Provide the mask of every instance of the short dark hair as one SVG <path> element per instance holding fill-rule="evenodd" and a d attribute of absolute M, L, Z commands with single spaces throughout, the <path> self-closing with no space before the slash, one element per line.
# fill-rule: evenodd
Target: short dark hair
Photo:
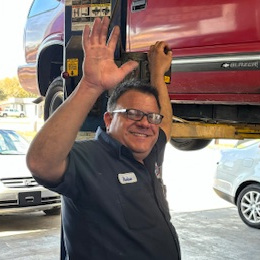
<path fill-rule="evenodd" d="M 139 80 L 133 79 L 129 80 L 127 80 L 118 85 L 112 92 L 108 100 L 107 107 L 107 111 L 111 112 L 115 109 L 117 104 L 117 100 L 125 93 L 131 90 L 139 91 L 139 92 L 154 96 L 156 100 L 159 109 L 160 111 L 161 107 L 159 100 L 159 94 L 157 89 L 150 84 Z"/>

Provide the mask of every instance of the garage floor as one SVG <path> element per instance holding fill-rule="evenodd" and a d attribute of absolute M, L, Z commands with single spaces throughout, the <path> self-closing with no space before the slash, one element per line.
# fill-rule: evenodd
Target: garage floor
<path fill-rule="evenodd" d="M 212 179 L 217 158 L 218 158 L 218 150 L 208 148 L 195 152 L 182 152 L 175 150 L 169 146 L 166 151 L 164 170 L 164 180 L 167 185 L 169 206 L 170 206 L 172 217 L 172 221 L 179 235 L 182 253 L 182 260 L 260 260 L 260 230 L 253 229 L 246 226 L 240 219 L 235 207 L 219 198 L 212 190 Z M 59 260 L 60 216 L 47 216 L 41 213 L 16 215 L 10 216 L 0 216 L 0 260 Z"/>

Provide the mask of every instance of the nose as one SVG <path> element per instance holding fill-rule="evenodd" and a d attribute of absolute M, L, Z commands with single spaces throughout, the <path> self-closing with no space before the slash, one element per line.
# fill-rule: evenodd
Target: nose
<path fill-rule="evenodd" d="M 136 121 L 137 125 L 144 127 L 149 127 L 151 125 L 148 120 L 146 115 L 144 115 L 142 119 L 140 121 Z"/>

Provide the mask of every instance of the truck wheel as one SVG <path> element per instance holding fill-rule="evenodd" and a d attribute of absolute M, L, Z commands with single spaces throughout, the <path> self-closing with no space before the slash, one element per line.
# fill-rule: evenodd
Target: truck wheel
<path fill-rule="evenodd" d="M 60 76 L 59 78 L 54 79 L 52 83 L 50 85 L 46 94 L 44 109 L 44 120 L 47 120 L 54 111 L 62 104 L 64 100 L 63 89 L 63 82 Z"/>
<path fill-rule="evenodd" d="M 254 228 L 260 229 L 260 185 L 258 184 L 251 184 L 241 191 L 238 197 L 237 204 L 239 215 L 243 222 L 247 225 Z"/>
<path fill-rule="evenodd" d="M 211 139 L 180 139 L 182 138 L 177 139 L 171 138 L 170 142 L 173 147 L 179 150 L 188 151 L 190 151 L 202 149 L 206 147 L 211 141 Z"/>

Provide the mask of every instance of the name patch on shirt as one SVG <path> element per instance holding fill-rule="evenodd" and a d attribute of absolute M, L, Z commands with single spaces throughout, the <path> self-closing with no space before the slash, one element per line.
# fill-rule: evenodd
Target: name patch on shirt
<path fill-rule="evenodd" d="M 121 184 L 126 184 L 133 183 L 137 182 L 137 178 L 135 174 L 136 173 L 130 172 L 128 173 L 122 173 L 118 174 L 118 179 Z"/>

